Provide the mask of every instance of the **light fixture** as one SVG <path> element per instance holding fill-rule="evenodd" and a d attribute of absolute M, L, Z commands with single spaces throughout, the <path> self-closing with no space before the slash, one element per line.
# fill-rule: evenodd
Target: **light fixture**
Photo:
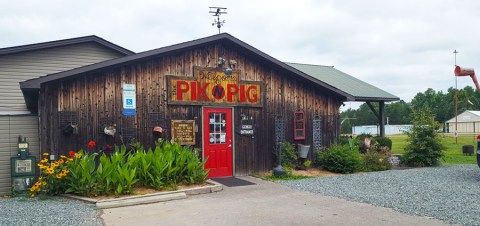
<path fill-rule="evenodd" d="M 224 63 L 225 63 L 225 59 L 221 57 L 219 57 L 217 62 L 218 68 L 222 68 Z"/>
<path fill-rule="evenodd" d="M 224 71 L 226 75 L 231 76 L 233 72 L 234 71 L 230 68 L 226 68 Z"/>

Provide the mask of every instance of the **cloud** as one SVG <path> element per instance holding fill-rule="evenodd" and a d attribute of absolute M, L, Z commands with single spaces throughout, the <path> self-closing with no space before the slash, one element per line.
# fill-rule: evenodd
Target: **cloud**
<path fill-rule="evenodd" d="M 480 30 L 475 27 L 480 18 L 480 2 L 471 0 L 461 1 L 408 0 L 402 1 L 385 0 L 355 1 L 351 0 L 297 1 L 256 1 L 250 0 L 238 1 L 215 0 L 211 1 L 175 0 L 100 1 L 88 0 L 81 1 L 53 0 L 46 2 L 32 0 L 2 2 L 0 13 L 0 47 L 6 47 L 94 34 L 134 51 L 144 51 L 208 36 L 218 32 L 216 27 L 211 25 L 215 17 L 208 13 L 210 5 L 227 7 L 227 14 L 221 16 L 226 22 L 221 31 L 229 33 L 264 52 L 282 61 L 327 65 L 333 65 L 338 69 L 398 96 L 408 102 L 418 93 L 430 88 L 445 91 L 456 84 L 453 75 L 454 57 L 453 50 L 458 49 L 457 61 L 458 65 L 480 68 Z M 457 78 L 459 88 L 474 84 L 467 78 Z"/>

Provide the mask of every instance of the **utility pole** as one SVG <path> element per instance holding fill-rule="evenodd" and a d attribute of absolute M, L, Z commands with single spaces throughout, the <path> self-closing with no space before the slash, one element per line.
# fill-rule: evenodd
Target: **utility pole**
<path fill-rule="evenodd" d="M 454 133 L 455 139 L 455 143 L 458 144 L 458 131 L 457 133 L 458 125 L 458 97 L 457 80 L 457 76 L 455 76 L 455 129 Z M 455 48 L 454 52 L 455 60 L 455 68 L 457 65 L 456 60 L 456 56 L 458 52 Z"/>

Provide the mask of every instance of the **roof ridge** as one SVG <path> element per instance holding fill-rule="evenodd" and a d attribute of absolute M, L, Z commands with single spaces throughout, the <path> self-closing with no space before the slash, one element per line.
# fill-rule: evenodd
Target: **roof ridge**
<path fill-rule="evenodd" d="M 316 66 L 326 67 L 330 67 L 334 68 L 333 64 L 332 66 L 326 65 L 313 64 L 303 63 L 288 62 L 284 62 L 284 63 L 289 64 L 296 64 L 301 65 Z"/>
<path fill-rule="evenodd" d="M 73 38 L 63 39 L 51 41 L 36 43 L 22 45 L 4 48 L 0 48 L 0 55 L 5 55 L 37 50 L 43 49 L 63 46 L 81 43 L 88 42 L 95 42 L 99 44 L 103 45 L 111 49 L 121 53 L 125 55 L 130 55 L 134 53 L 134 52 L 115 44 L 95 35 L 87 35 L 89 36 L 84 36 Z"/>

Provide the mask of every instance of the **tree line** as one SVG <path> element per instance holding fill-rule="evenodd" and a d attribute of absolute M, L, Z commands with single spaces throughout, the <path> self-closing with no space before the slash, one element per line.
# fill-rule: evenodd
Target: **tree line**
<path fill-rule="evenodd" d="M 412 112 L 424 109 L 430 110 L 435 116 L 435 121 L 442 123 L 454 117 L 455 115 L 455 93 L 458 92 L 458 115 L 466 110 L 480 110 L 480 92 L 476 92 L 471 86 L 466 86 L 465 88 L 457 90 L 451 86 L 445 94 L 443 91 L 436 91 L 431 88 L 422 93 L 420 92 L 415 95 L 411 102 L 406 102 L 402 100 L 395 102 L 385 104 L 385 117 L 388 118 L 388 123 L 394 125 L 411 124 L 413 115 Z M 340 114 L 342 123 L 341 128 L 341 133 L 351 133 L 352 126 L 367 125 L 377 125 L 377 120 L 374 114 L 365 102 L 357 109 L 348 109 Z M 378 108 L 378 103 L 371 103 L 377 110 Z"/>

